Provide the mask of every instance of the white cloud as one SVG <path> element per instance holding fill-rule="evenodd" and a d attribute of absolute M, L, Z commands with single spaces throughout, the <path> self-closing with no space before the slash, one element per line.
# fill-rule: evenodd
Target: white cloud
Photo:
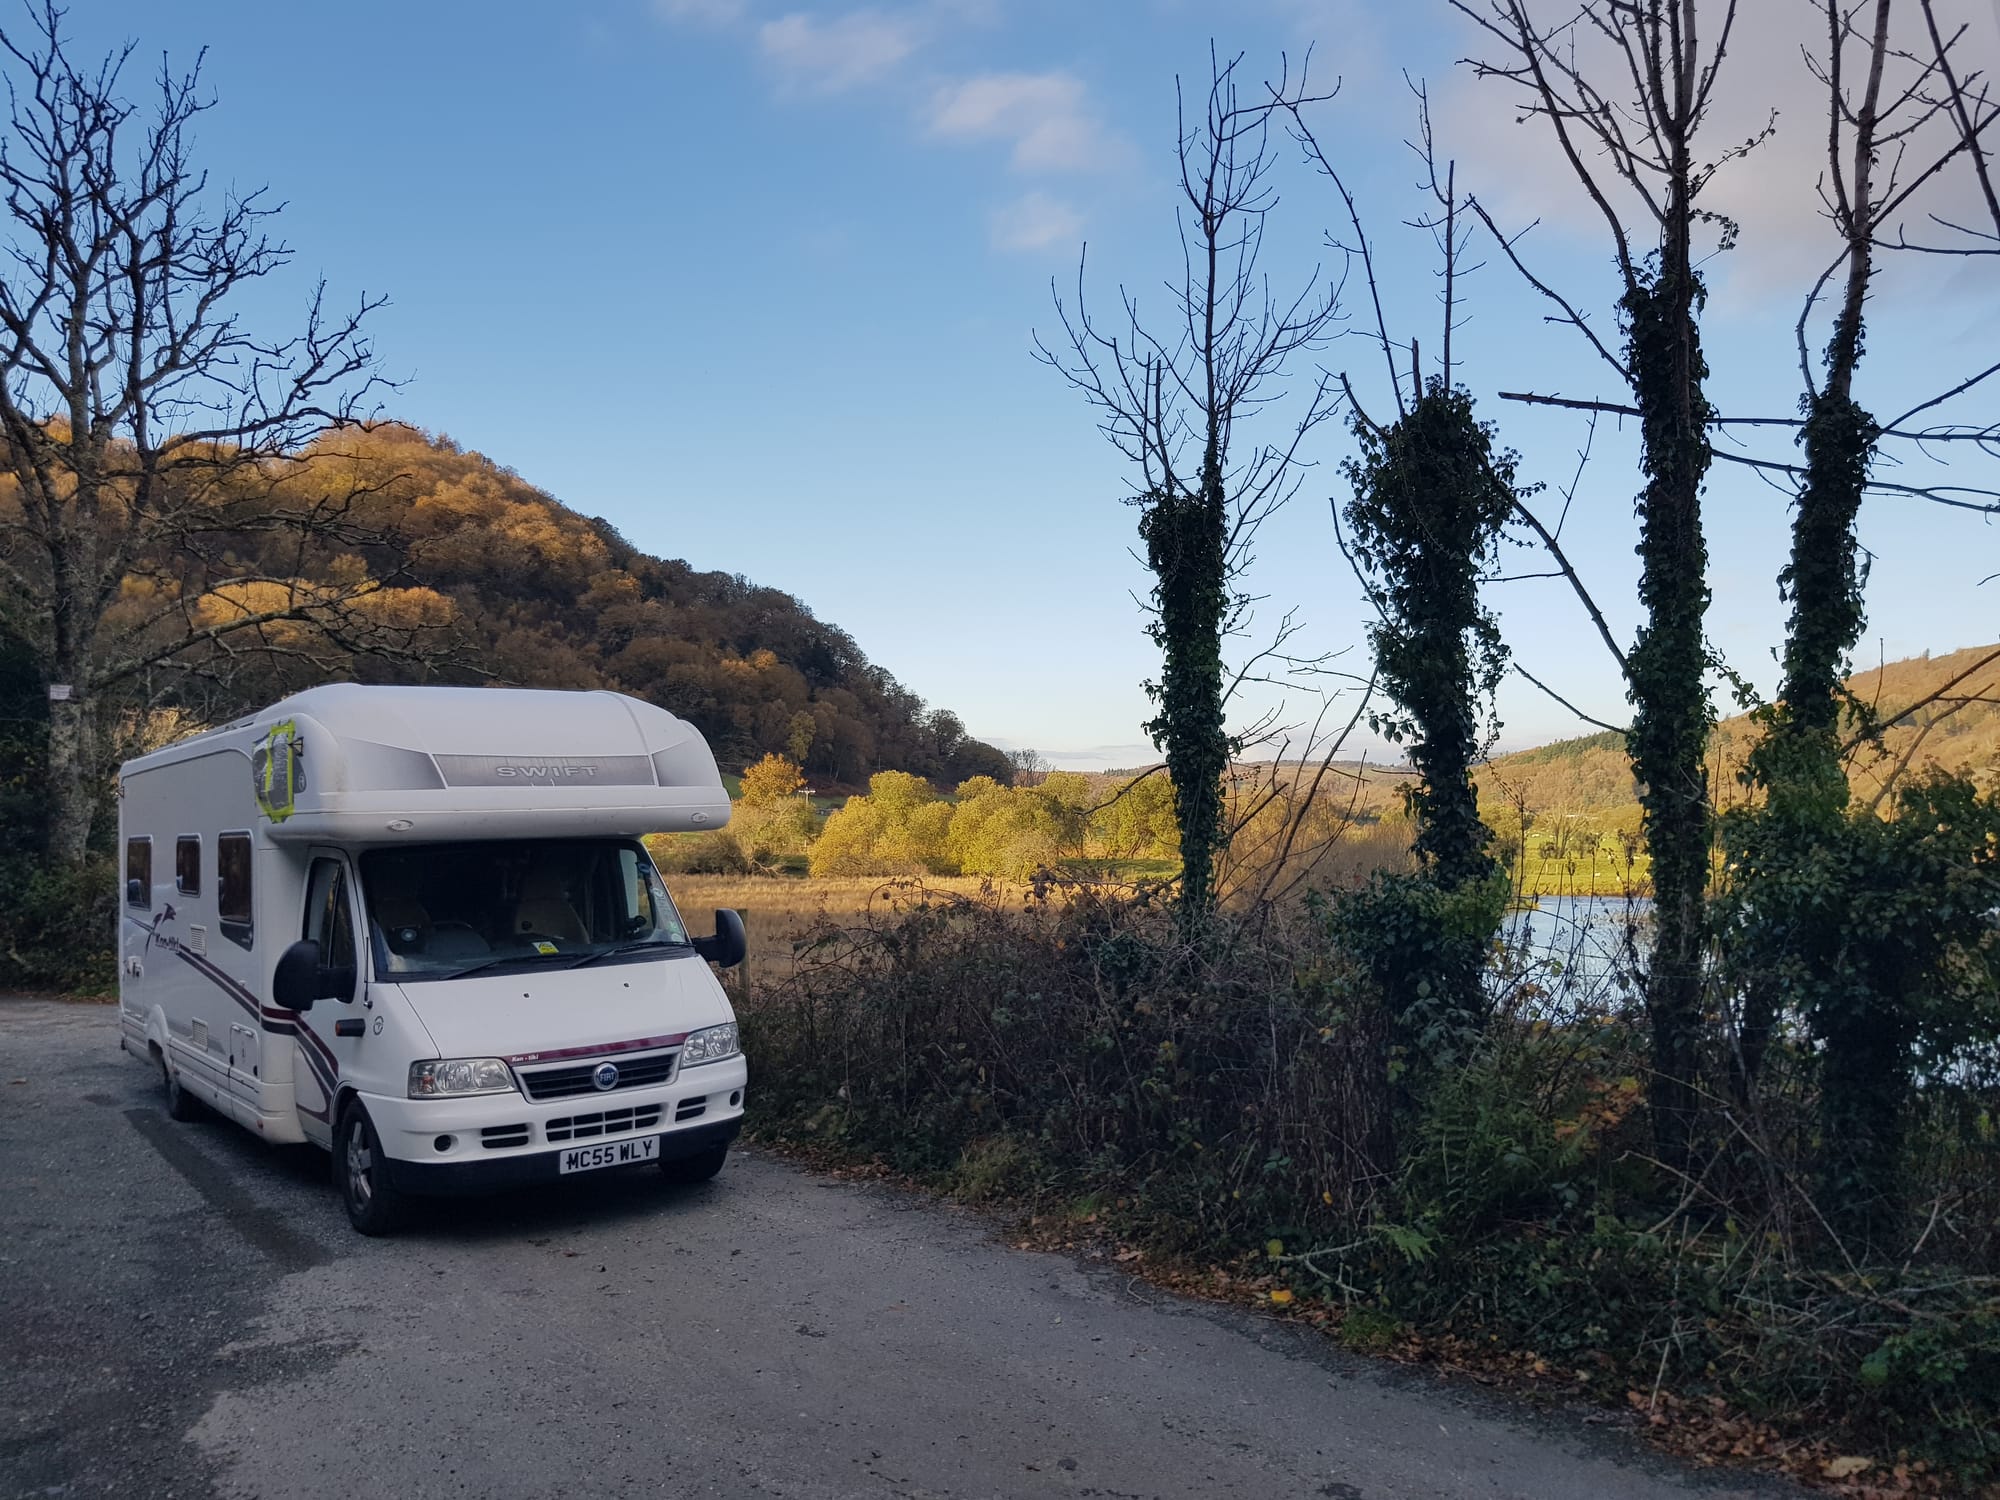
<path fill-rule="evenodd" d="M 806 12 L 794 12 L 762 25 L 757 34 L 763 56 L 780 70 L 789 84 L 813 93 L 838 93 L 881 78 L 914 52 L 920 40 L 917 27 L 911 20 L 864 8 L 822 22 Z"/>
<path fill-rule="evenodd" d="M 1125 143 L 1108 131 L 1088 108 L 1085 84 L 1071 75 L 1055 72 L 1036 74 L 985 74 L 939 88 L 930 104 L 929 127 L 934 135 L 955 141 L 1011 141 L 1013 167 L 1023 171 L 1070 171 L 1102 169 L 1120 164 L 1129 154 Z"/>
<path fill-rule="evenodd" d="M 1822 54 L 1826 44 L 1812 6 L 1761 1 L 1739 8 L 1710 118 L 1704 123 L 1699 148 L 1704 161 L 1751 138 L 1776 114 L 1776 131 L 1746 157 L 1722 165 L 1702 196 L 1701 206 L 1734 219 L 1743 231 L 1735 249 L 1711 264 L 1708 272 L 1721 297 L 1751 302 L 1781 291 L 1788 296 L 1833 258 L 1839 246 L 1815 190 L 1826 169 L 1826 93 L 1805 66 L 1802 47 Z M 1599 211 L 1587 200 L 1544 119 L 1519 120 L 1521 95 L 1499 81 L 1476 82 L 1465 68 L 1432 90 L 1440 151 L 1458 157 L 1458 181 L 1480 195 L 1509 230 L 1538 217 L 1556 231 L 1597 242 L 1605 229 Z M 2000 41 L 2000 14 L 1982 39 L 1975 0 L 1944 0 L 1940 20 L 1971 22 L 1960 67 L 1972 66 Z M 1585 158 L 1641 245 L 1649 243 L 1642 206 L 1594 153 Z M 1587 71 L 1598 80 L 1619 80 L 1624 70 L 1603 39 L 1580 27 L 1578 52 Z M 1951 187 L 1942 179 L 1910 206 L 1912 231 L 1924 228 L 1923 216 Z M 1503 56 L 1494 39 L 1465 25 L 1462 34 L 1475 57 Z M 1936 122 L 1910 145 L 1912 164 L 1934 149 L 1940 125 Z M 1907 78 L 1890 77 L 1891 97 Z M 1901 17 L 1904 25 L 1917 26 L 1913 10 Z M 1630 90 L 1612 89 L 1615 104 Z"/>
<path fill-rule="evenodd" d="M 670 22 L 690 22 L 695 24 L 718 27 L 732 24 L 747 14 L 748 0 L 652 0 L 653 9 L 658 16 Z"/>
<path fill-rule="evenodd" d="M 1009 251 L 1032 252 L 1075 241 L 1083 226 L 1082 216 L 1069 204 L 1038 190 L 1028 192 L 995 210 L 989 217 L 990 238 L 996 248 Z"/>

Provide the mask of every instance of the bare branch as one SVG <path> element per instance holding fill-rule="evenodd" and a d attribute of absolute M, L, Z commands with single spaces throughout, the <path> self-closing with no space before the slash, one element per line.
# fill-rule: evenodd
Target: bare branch
<path fill-rule="evenodd" d="M 1601 729 L 1624 735 L 1629 734 L 1629 726 L 1619 726 L 1613 725 L 1586 713 L 1528 671 L 1516 660 L 1511 663 L 1514 671 L 1580 720 Z"/>

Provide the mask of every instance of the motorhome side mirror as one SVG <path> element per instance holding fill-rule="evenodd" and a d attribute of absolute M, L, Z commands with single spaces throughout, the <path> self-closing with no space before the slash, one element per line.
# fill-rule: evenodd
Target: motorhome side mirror
<path fill-rule="evenodd" d="M 293 943 L 280 955 L 274 970 L 272 984 L 273 998 L 278 1006 L 295 1011 L 307 1011 L 321 995 L 322 968 L 320 946 L 316 941 L 307 939 Z"/>
<path fill-rule="evenodd" d="M 716 930 L 713 936 L 693 938 L 693 946 L 701 957 L 725 969 L 736 966 L 744 960 L 747 952 L 747 940 L 744 925 L 738 911 L 726 908 L 719 908 L 715 910 Z"/>
<path fill-rule="evenodd" d="M 136 906 L 148 904 L 146 900 L 146 892 L 143 884 L 137 877 L 127 880 L 126 887 L 126 899 L 128 904 Z"/>

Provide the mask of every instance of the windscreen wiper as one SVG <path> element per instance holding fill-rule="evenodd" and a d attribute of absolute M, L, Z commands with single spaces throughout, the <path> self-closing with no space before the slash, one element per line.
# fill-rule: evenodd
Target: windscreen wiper
<path fill-rule="evenodd" d="M 413 973 L 396 976 L 405 980 L 419 980 L 434 979 L 445 980 L 456 979 L 514 964 L 539 964 L 564 955 L 556 954 L 529 953 L 498 955 L 458 969 L 439 973 Z"/>
<path fill-rule="evenodd" d="M 684 949 L 690 946 L 687 942 L 655 938 L 622 943 L 581 956 L 564 967 L 571 969 L 585 966 L 606 958 L 655 949 Z"/>

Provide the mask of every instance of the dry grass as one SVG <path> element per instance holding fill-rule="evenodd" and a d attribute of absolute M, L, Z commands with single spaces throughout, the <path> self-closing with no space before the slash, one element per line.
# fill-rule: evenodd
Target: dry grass
<path fill-rule="evenodd" d="M 726 906 L 743 914 L 749 946 L 747 967 L 752 985 L 780 982 L 790 976 L 794 966 L 794 943 L 824 915 L 836 921 L 860 917 L 872 908 L 880 912 L 896 901 L 907 900 L 919 883 L 914 880 L 874 877 L 800 879 L 784 877 L 681 875 L 669 877 L 669 889 L 693 933 L 712 931 L 712 910 Z M 968 877 L 927 876 L 919 882 L 924 890 L 972 896 L 991 890 L 1012 906 L 1025 898 L 1027 886 Z"/>

